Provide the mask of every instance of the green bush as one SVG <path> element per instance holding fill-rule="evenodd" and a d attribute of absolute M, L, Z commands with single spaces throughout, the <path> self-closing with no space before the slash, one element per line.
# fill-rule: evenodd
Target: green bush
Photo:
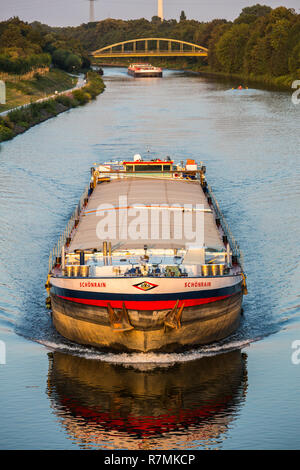
<path fill-rule="evenodd" d="M 84 90 L 85 89 L 81 89 L 73 91 L 73 95 L 75 99 L 79 102 L 80 105 L 82 105 L 88 102 L 89 100 L 90 95 L 87 94 Z"/>
<path fill-rule="evenodd" d="M 27 130 L 28 129 L 30 128 L 30 123 L 25 121 L 20 121 L 19 123 L 18 121 L 18 126 L 23 128 Z"/>
<path fill-rule="evenodd" d="M 12 139 L 14 136 L 14 135 L 13 131 L 9 128 L 1 124 L 0 125 L 0 142 Z"/>
<path fill-rule="evenodd" d="M 77 55 L 65 49 L 63 49 L 59 48 L 54 51 L 52 56 L 53 64 L 58 67 L 69 72 L 75 72 L 80 70 L 82 63 L 82 62 L 81 58 Z"/>
<path fill-rule="evenodd" d="M 88 82 L 87 86 L 83 88 L 85 92 L 86 92 L 91 95 L 91 98 L 94 99 L 101 93 L 102 93 L 105 87 L 104 83 L 101 77 L 95 72 L 88 72 L 87 76 Z"/>
<path fill-rule="evenodd" d="M 92 98 L 96 98 L 103 90 L 103 88 L 97 83 L 91 82 L 91 84 L 86 87 L 85 86 L 85 91 L 89 93 L 92 97 Z"/>
<path fill-rule="evenodd" d="M 31 118 L 35 119 L 40 117 L 41 107 L 39 103 L 34 103 L 30 106 L 29 110 L 30 110 L 30 118 L 29 115 L 28 113 L 28 118 L 32 119 Z"/>
<path fill-rule="evenodd" d="M 42 104 L 42 110 L 44 110 L 49 113 L 57 115 L 57 110 L 56 101 L 53 99 L 40 103 Z"/>
<path fill-rule="evenodd" d="M 29 107 L 25 108 L 22 107 L 22 108 L 14 110 L 9 113 L 8 112 L 8 117 L 11 122 L 15 124 L 17 124 L 23 121 L 28 121 L 30 120 L 30 116 L 31 114 L 29 110 Z"/>
<path fill-rule="evenodd" d="M 13 130 L 14 126 L 14 123 L 10 121 L 9 117 L 7 116 L 4 118 L 6 119 L 0 118 L 0 125 L 6 126 L 7 127 Z"/>
<path fill-rule="evenodd" d="M 59 95 L 59 96 L 55 98 L 55 100 L 56 102 L 61 104 L 69 108 L 74 107 L 74 101 L 70 96 L 64 95 Z"/>

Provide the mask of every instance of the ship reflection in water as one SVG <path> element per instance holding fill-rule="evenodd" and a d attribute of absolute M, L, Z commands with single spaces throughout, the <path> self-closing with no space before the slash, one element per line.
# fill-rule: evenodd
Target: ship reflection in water
<path fill-rule="evenodd" d="M 132 365 L 128 366 L 112 364 L 56 352 L 48 354 L 50 361 L 48 387 L 48 393 L 53 409 L 73 442 L 82 448 L 117 449 L 178 449 L 218 448 L 226 438 L 226 431 L 234 420 L 244 402 L 247 388 L 246 355 L 237 350 L 228 353 L 160 367 L 152 365 Z"/>

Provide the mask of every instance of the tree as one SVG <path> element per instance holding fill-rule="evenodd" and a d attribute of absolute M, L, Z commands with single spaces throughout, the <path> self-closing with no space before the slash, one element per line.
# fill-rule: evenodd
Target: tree
<path fill-rule="evenodd" d="M 75 72 L 80 70 L 82 63 L 82 61 L 79 56 L 76 55 L 72 53 L 70 53 L 67 57 L 65 63 L 65 69 L 69 72 Z"/>
<path fill-rule="evenodd" d="M 268 6 L 264 5 L 257 4 L 252 6 L 243 8 L 241 13 L 239 16 L 239 18 L 246 17 L 249 15 L 253 16 L 257 18 L 261 16 L 265 16 L 271 12 L 272 10 L 272 8 Z"/>
<path fill-rule="evenodd" d="M 76 71 L 77 71 L 81 68 L 82 62 L 81 58 L 77 55 L 67 50 L 63 49 L 58 49 L 53 53 L 52 57 L 54 65 L 60 68 L 69 72 Z"/>
<path fill-rule="evenodd" d="M 3 47 L 11 47 L 16 46 L 21 48 L 23 47 L 24 39 L 21 30 L 18 26 L 14 24 L 9 24 L 2 34 L 0 40 L 0 46 Z"/>
<path fill-rule="evenodd" d="M 239 73 L 243 72 L 243 66 L 245 50 L 249 36 L 249 25 L 245 24 L 235 24 L 227 31 L 223 35 L 218 42 L 216 46 L 216 51 L 217 57 L 219 61 L 222 65 L 224 70 L 229 73 Z"/>
<path fill-rule="evenodd" d="M 152 23 L 156 25 L 159 25 L 162 21 L 160 17 L 156 15 L 152 17 L 151 22 Z"/>
<path fill-rule="evenodd" d="M 215 19 L 211 21 L 212 22 L 200 24 L 196 32 L 194 38 L 195 43 L 199 44 L 205 47 L 208 47 L 209 42 L 212 36 L 212 34 L 214 30 L 217 26 L 228 22 L 224 19 Z"/>
<path fill-rule="evenodd" d="M 222 23 L 224 24 L 219 24 L 214 27 L 210 34 L 210 38 L 208 42 L 208 63 L 212 70 L 218 71 L 222 71 L 223 66 L 222 65 L 218 59 L 217 55 L 217 51 L 216 49 L 219 41 L 225 33 L 231 26 L 229 23 Z"/>
<path fill-rule="evenodd" d="M 59 68 L 65 69 L 65 64 L 69 53 L 67 50 L 63 49 L 59 49 L 55 50 L 52 56 L 53 64 Z"/>
<path fill-rule="evenodd" d="M 290 72 L 295 74 L 300 73 L 300 41 L 299 44 L 296 45 L 292 51 L 291 55 L 288 62 L 289 70 Z"/>
<path fill-rule="evenodd" d="M 183 21 L 187 20 L 187 19 L 186 15 L 184 11 L 181 11 L 180 18 L 180 22 Z"/>

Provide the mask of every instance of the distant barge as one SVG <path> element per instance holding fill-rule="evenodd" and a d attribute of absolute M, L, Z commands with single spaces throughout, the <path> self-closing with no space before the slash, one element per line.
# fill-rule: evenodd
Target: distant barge
<path fill-rule="evenodd" d="M 128 68 L 128 74 L 134 76 L 135 78 L 150 77 L 161 77 L 163 76 L 163 72 L 161 68 L 159 67 L 152 66 L 151 64 L 131 64 Z"/>
<path fill-rule="evenodd" d="M 178 351 L 220 340 L 234 332 L 239 325 L 243 295 L 247 291 L 240 251 L 220 210 L 219 206 L 205 177 L 206 167 L 193 161 L 177 164 L 169 160 L 142 161 L 139 156 L 133 160 L 104 164 L 92 167 L 91 180 L 58 244 L 50 255 L 49 264 L 49 273 L 46 286 L 48 292 L 47 305 L 51 307 L 54 326 L 63 336 L 77 343 L 121 351 Z M 138 220 L 140 227 L 149 229 L 146 236 L 137 237 L 128 232 L 123 233 L 129 213 L 151 214 L 151 219 Z M 202 239 L 190 243 L 191 237 L 184 231 L 178 236 L 179 218 L 201 222 Z M 103 214 L 109 219 L 113 234 L 109 238 L 99 232 L 99 221 L 104 222 Z M 154 229 L 160 234 L 168 229 L 168 236 L 151 236 Z"/>

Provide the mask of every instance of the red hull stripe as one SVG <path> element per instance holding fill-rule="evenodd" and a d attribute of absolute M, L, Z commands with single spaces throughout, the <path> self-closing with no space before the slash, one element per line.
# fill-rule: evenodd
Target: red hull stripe
<path fill-rule="evenodd" d="M 142 416 L 143 415 L 136 416 L 130 415 L 122 416 L 116 411 L 102 411 L 100 407 L 85 407 L 79 404 L 73 399 L 64 396 L 60 399 L 60 403 L 72 413 L 78 417 L 86 420 L 89 424 L 96 423 L 101 426 L 98 430 L 101 436 L 101 427 L 105 429 L 122 431 L 134 434 L 136 433 L 141 434 L 145 437 L 162 432 L 162 430 L 170 432 L 182 427 L 198 423 L 213 417 L 218 413 L 225 409 L 229 401 L 233 398 L 230 396 L 225 396 L 221 401 L 204 406 L 193 404 L 196 407 L 189 409 L 181 408 L 176 409 L 177 413 L 172 415 L 172 409 L 161 415 L 155 416 L 148 415 Z M 203 436 L 205 435 L 205 431 L 203 431 Z"/>
<path fill-rule="evenodd" d="M 166 301 L 125 301 L 125 305 L 127 309 L 136 310 L 158 310 L 169 309 L 173 308 L 175 303 L 174 300 L 170 300 Z M 71 301 L 76 303 L 95 306 L 100 307 L 107 307 L 108 303 L 114 308 L 122 308 L 123 303 L 122 301 L 110 300 L 83 299 L 79 298 L 61 296 L 57 296 L 65 300 Z M 196 299 L 186 299 L 179 301 L 179 307 L 184 303 L 184 307 L 190 307 L 210 303 L 228 298 L 231 295 L 223 295 L 225 296 L 212 297 L 208 298 Z"/>

